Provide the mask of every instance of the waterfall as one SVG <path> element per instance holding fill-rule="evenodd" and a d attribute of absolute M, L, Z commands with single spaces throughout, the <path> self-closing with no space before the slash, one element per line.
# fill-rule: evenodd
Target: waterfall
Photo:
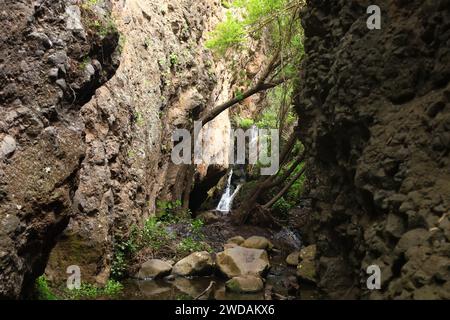
<path fill-rule="evenodd" d="M 231 169 L 228 177 L 227 184 L 226 188 L 222 196 L 216 209 L 216 210 L 221 212 L 228 213 L 231 209 L 233 201 L 239 190 L 241 186 L 242 185 L 238 185 L 234 191 L 232 191 L 232 186 L 231 182 L 233 174 L 233 170 Z"/>

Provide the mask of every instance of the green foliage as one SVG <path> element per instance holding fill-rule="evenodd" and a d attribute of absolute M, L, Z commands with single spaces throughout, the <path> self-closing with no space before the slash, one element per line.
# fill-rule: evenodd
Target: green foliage
<path fill-rule="evenodd" d="M 38 277 L 35 282 L 35 290 L 37 294 L 37 298 L 40 300 L 58 300 L 58 297 L 54 294 L 50 288 L 44 275 Z"/>
<path fill-rule="evenodd" d="M 179 58 L 177 54 L 175 53 L 171 53 L 169 57 L 169 59 L 171 67 L 176 67 L 179 63 Z"/>
<path fill-rule="evenodd" d="M 250 129 L 255 123 L 253 119 L 249 118 L 242 118 L 236 115 L 233 119 L 234 125 L 238 128 L 240 128 L 244 130 Z"/>
<path fill-rule="evenodd" d="M 211 33 L 209 39 L 206 43 L 207 48 L 211 49 L 221 55 L 225 54 L 229 48 L 240 49 L 248 38 L 259 38 L 264 30 L 268 30 L 274 44 L 282 45 L 286 53 L 292 49 L 299 51 L 297 55 L 302 56 L 304 51 L 303 44 L 303 33 L 296 11 L 303 4 L 303 0 L 235 0 L 224 3 L 222 0 L 222 5 L 230 9 L 225 20 L 217 25 L 215 29 Z"/>
<path fill-rule="evenodd" d="M 206 249 L 208 249 L 203 242 L 198 241 L 191 237 L 186 237 L 179 243 L 177 249 L 179 253 L 183 255 L 198 251 L 202 251 Z"/>
<path fill-rule="evenodd" d="M 80 66 L 79 66 L 81 70 L 85 70 L 87 66 L 87 65 L 91 63 L 91 58 L 89 56 L 85 56 L 87 57 L 84 57 L 82 62 L 81 62 Z"/>
<path fill-rule="evenodd" d="M 127 275 L 128 263 L 129 258 L 135 253 L 139 250 L 140 246 L 138 242 L 139 231 L 136 226 L 132 226 L 129 237 L 125 239 L 121 240 L 117 240 L 114 244 L 114 251 L 111 269 L 111 275 L 113 279 L 123 279 Z"/>
<path fill-rule="evenodd" d="M 295 204 L 293 204 L 285 200 L 284 197 L 281 197 L 273 206 L 272 208 L 275 213 L 286 216 L 290 210 L 291 209 L 293 208 Z"/>
<path fill-rule="evenodd" d="M 169 242 L 173 238 L 172 234 L 168 233 L 165 223 L 161 222 L 155 217 L 151 217 L 145 222 L 144 227 L 142 231 L 142 235 L 143 245 L 151 247 L 157 250 L 163 245 Z"/>
<path fill-rule="evenodd" d="M 160 221 L 171 222 L 173 223 L 178 221 L 179 219 L 184 218 L 185 218 L 188 213 L 189 215 L 189 212 L 182 212 L 182 202 L 179 200 L 173 201 L 157 200 L 156 204 L 157 210 L 156 215 L 157 213 L 158 218 Z"/>
<path fill-rule="evenodd" d="M 191 230 L 194 236 L 195 236 L 198 238 L 203 239 L 202 229 L 204 225 L 204 222 L 200 219 L 193 219 L 191 223 Z"/>
<path fill-rule="evenodd" d="M 160 251 L 169 252 L 174 255 L 183 255 L 190 252 L 202 250 L 208 250 L 209 246 L 202 242 L 204 235 L 202 231 L 204 223 L 201 219 L 189 219 L 190 211 L 182 211 L 182 201 L 157 201 L 157 211 L 158 215 L 148 218 L 141 229 L 134 225 L 129 235 L 121 239 L 116 239 L 114 246 L 114 250 L 111 274 L 113 279 L 121 279 L 126 276 L 129 265 L 136 253 L 145 248 L 150 248 L 156 254 Z M 183 230 L 187 229 L 188 235 L 181 240 L 177 236 L 176 231 L 169 231 L 174 225 L 181 225 Z"/>
<path fill-rule="evenodd" d="M 69 299 L 76 300 L 84 300 L 95 299 L 101 297 L 112 297 L 116 296 L 121 293 L 123 289 L 123 285 L 119 282 L 114 280 L 109 280 L 103 288 L 95 286 L 95 285 L 87 283 L 83 283 L 79 289 L 75 289 L 69 290 L 67 288 L 67 294 Z"/>
<path fill-rule="evenodd" d="M 206 43 L 206 47 L 215 51 L 222 55 L 230 48 L 234 46 L 238 46 L 244 43 L 246 35 L 244 24 L 240 21 L 235 18 L 231 13 L 227 13 L 227 16 L 225 20 L 217 25 L 210 35 L 210 39 Z"/>

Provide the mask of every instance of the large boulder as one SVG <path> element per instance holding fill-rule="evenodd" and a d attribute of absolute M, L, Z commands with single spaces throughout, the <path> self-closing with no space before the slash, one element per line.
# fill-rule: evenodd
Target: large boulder
<path fill-rule="evenodd" d="M 316 282 L 316 267 L 315 262 L 316 248 L 315 244 L 310 246 L 306 247 L 300 251 L 299 258 L 300 261 L 297 268 L 297 275 L 299 279 L 305 282 L 309 282 L 314 283 Z"/>
<path fill-rule="evenodd" d="M 152 259 L 148 261 L 147 261 L 141 265 L 140 269 L 137 274 L 136 277 L 140 279 L 146 279 L 150 278 L 153 279 L 163 277 L 171 273 L 172 268 L 171 264 L 168 263 L 164 261 L 157 259 Z"/>
<path fill-rule="evenodd" d="M 265 274 L 270 267 L 268 256 L 265 250 L 240 247 L 233 247 L 217 254 L 216 262 L 219 270 L 229 278 L 246 275 L 254 275 L 261 276 Z"/>
<path fill-rule="evenodd" d="M 214 262 L 210 254 L 205 251 L 200 252 L 195 252 L 176 263 L 173 268 L 172 271 L 173 274 L 181 276 L 188 276 L 207 275 L 212 273 L 214 266 Z"/>
<path fill-rule="evenodd" d="M 226 289 L 233 292 L 242 293 L 253 293 L 262 291 L 264 287 L 263 281 L 260 277 L 251 275 L 246 275 L 244 276 L 235 277 L 230 280 L 226 282 Z"/>
<path fill-rule="evenodd" d="M 244 241 L 241 245 L 242 246 L 248 248 L 270 250 L 273 248 L 273 245 L 267 238 L 259 236 L 252 236 Z"/>

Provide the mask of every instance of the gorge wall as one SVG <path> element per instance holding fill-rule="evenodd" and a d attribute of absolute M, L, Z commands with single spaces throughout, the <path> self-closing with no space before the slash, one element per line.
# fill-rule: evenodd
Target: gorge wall
<path fill-rule="evenodd" d="M 55 243 L 57 235 L 66 227 L 72 214 L 73 200 L 80 177 L 80 163 L 85 157 L 84 124 L 81 107 L 92 96 L 94 91 L 112 76 L 119 63 L 117 58 L 119 38 L 117 30 L 110 24 L 110 11 L 107 3 L 95 11 L 88 11 L 67 1 L 0 1 L 0 10 L 2 30 L 0 48 L 1 52 L 0 69 L 0 224 L 0 297 L 17 297 L 32 286 L 36 277 L 43 272 L 51 249 Z M 98 24 L 82 26 L 94 18 Z"/>
<path fill-rule="evenodd" d="M 301 80 L 297 90 L 296 106 L 300 119 L 301 137 L 307 153 L 309 195 L 313 201 L 312 225 L 318 252 L 317 263 L 319 286 L 334 298 L 368 297 L 373 298 L 450 298 L 450 141 L 450 3 L 446 1 L 352 1 L 336 0 L 330 1 L 310 0 L 303 17 L 306 39 L 306 58 L 302 66 Z M 381 269 L 382 290 L 368 291 L 366 285 L 366 267 L 377 264 Z M 369 30 L 366 25 L 368 5 L 377 4 L 382 10 L 381 30 Z"/>

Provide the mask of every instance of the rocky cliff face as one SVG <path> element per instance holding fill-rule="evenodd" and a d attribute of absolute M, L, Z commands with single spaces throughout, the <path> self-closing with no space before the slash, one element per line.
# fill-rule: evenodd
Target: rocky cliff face
<path fill-rule="evenodd" d="M 33 284 L 34 278 L 43 272 L 48 256 L 57 236 L 66 226 L 72 213 L 73 199 L 80 174 L 80 163 L 85 156 L 84 122 L 80 108 L 92 95 L 97 88 L 112 76 L 118 64 L 117 55 L 118 33 L 110 21 L 109 5 L 105 2 L 98 10 L 73 5 L 70 1 L 0 1 L 1 26 L 4 31 L 1 35 L 0 85 L 0 224 L 0 297 L 17 297 Z M 91 24 L 94 18 L 97 24 Z"/>
<path fill-rule="evenodd" d="M 300 116 L 301 138 L 306 147 L 310 194 L 313 200 L 313 223 L 318 252 L 317 265 L 320 286 L 333 297 L 408 298 L 450 298 L 450 100 L 450 27 L 450 3 L 446 1 L 376 1 L 382 12 L 381 30 L 369 30 L 366 25 L 368 1 L 318 1 L 310 0 L 303 19 L 306 37 L 306 57 L 301 74 L 302 82 L 298 89 L 297 109 Z M 370 265 L 378 265 L 381 269 L 382 290 L 368 291 L 366 285 L 366 268 Z"/>
<path fill-rule="evenodd" d="M 47 273 L 51 280 L 66 280 L 66 268 L 71 265 L 80 265 L 82 281 L 104 283 L 108 277 L 114 237 L 128 232 L 132 224 L 140 224 L 155 211 L 155 199 L 159 197 L 173 199 L 188 198 L 194 167 L 186 166 L 174 167 L 170 161 L 171 135 L 175 127 L 187 127 L 193 116 L 215 102 L 216 71 L 210 54 L 204 49 L 203 42 L 207 32 L 211 29 L 221 8 L 220 3 L 212 1 L 93 1 L 59 0 L 55 1 L 1 1 L 0 6 L 2 28 L 9 29 L 2 36 L 0 111 L 0 222 L 0 297 L 17 297 L 28 290 L 37 276 L 43 273 L 48 259 Z M 230 122 L 225 114 L 222 122 Z"/>
<path fill-rule="evenodd" d="M 211 54 L 204 49 L 203 41 L 221 6 L 213 1 L 154 1 L 134 0 L 113 2 L 112 11 L 113 17 L 123 40 L 123 49 L 120 59 L 120 66 L 111 80 L 97 90 L 92 100 L 85 104 L 80 111 L 84 122 L 85 157 L 80 165 L 79 180 L 73 198 L 75 214 L 51 255 L 46 273 L 51 280 L 61 281 L 66 278 L 65 269 L 70 265 L 77 265 L 81 267 L 83 281 L 94 283 L 105 283 L 109 276 L 114 243 L 114 239 L 128 233 L 132 225 L 141 225 L 145 219 L 154 214 L 156 199 L 173 200 L 188 198 L 193 174 L 193 166 L 175 166 L 170 159 L 172 148 L 171 136 L 175 129 L 188 127 L 195 113 L 199 113 L 212 103 L 214 88 L 217 80 Z"/>

